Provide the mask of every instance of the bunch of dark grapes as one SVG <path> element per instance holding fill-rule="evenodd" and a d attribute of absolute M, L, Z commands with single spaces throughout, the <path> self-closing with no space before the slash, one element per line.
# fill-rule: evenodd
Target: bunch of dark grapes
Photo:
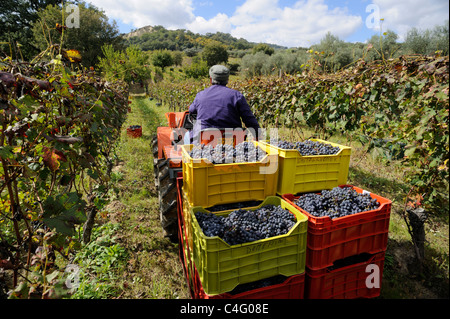
<path fill-rule="evenodd" d="M 203 158 L 214 164 L 234 163 L 255 162 L 262 160 L 267 153 L 259 147 L 255 147 L 254 143 L 248 142 L 242 142 L 234 147 L 228 144 L 218 144 L 214 147 L 210 145 L 206 145 L 202 144 L 198 145 L 194 145 L 189 155 L 194 159 L 199 159 Z"/>
<path fill-rule="evenodd" d="M 249 142 L 242 142 L 236 146 L 235 162 L 237 163 L 248 162 L 256 162 L 261 160 L 266 154 L 259 146 L 257 148 L 253 143 Z"/>
<path fill-rule="evenodd" d="M 296 221 L 295 216 L 280 206 L 271 205 L 267 205 L 255 210 L 247 210 L 241 209 L 233 211 L 226 217 L 215 215 L 211 213 L 206 213 L 198 212 L 194 214 L 198 222 L 205 235 L 209 237 L 218 236 L 230 245 L 235 245 L 285 234 L 295 225 Z"/>
<path fill-rule="evenodd" d="M 286 141 L 281 140 L 277 140 L 275 141 L 271 141 L 272 144 L 280 148 L 284 149 L 288 149 L 288 150 L 292 149 L 296 148 L 295 147 L 294 143 L 293 143 Z"/>
<path fill-rule="evenodd" d="M 295 149 L 299 151 L 302 156 L 321 155 L 332 155 L 337 154 L 340 150 L 339 146 L 334 147 L 330 144 L 324 143 L 317 141 L 306 140 L 302 142 L 293 143 L 286 141 L 279 140 L 277 141 L 272 141 L 271 143 L 276 146 L 283 149 Z"/>
<path fill-rule="evenodd" d="M 216 215 L 212 213 L 195 212 L 195 216 L 200 227 L 206 236 L 209 237 L 219 236 L 219 237 L 223 236 L 224 224 L 224 217 Z"/>
<path fill-rule="evenodd" d="M 370 196 L 370 194 L 365 194 L 359 193 L 351 187 L 336 187 L 331 190 L 322 190 L 320 194 L 312 193 L 304 194 L 294 201 L 295 204 L 306 211 L 310 214 L 316 217 L 321 217 L 328 216 L 332 219 L 371 210 L 377 209 L 380 205 L 378 201 Z"/>

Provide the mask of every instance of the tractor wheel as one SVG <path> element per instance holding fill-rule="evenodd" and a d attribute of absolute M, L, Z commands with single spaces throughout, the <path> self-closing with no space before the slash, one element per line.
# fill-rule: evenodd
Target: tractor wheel
<path fill-rule="evenodd" d="M 158 181 L 159 185 L 158 190 L 159 197 L 160 215 L 160 219 L 161 223 L 164 233 L 165 237 L 167 237 L 173 242 L 178 242 L 178 227 L 177 204 L 177 195 L 176 180 L 170 177 L 169 164 L 169 160 L 164 160 L 159 164 L 158 175 Z"/>
<path fill-rule="evenodd" d="M 158 180 L 159 172 L 159 168 L 161 165 L 163 161 L 163 160 L 158 158 L 158 144 L 157 135 L 154 135 L 152 139 L 151 148 L 152 148 L 153 160 L 154 174 L 154 178 L 156 189 L 157 191 L 159 187 L 159 178 Z"/>

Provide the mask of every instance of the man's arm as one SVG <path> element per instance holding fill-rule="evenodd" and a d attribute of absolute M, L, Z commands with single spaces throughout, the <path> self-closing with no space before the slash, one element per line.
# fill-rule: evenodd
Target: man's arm
<path fill-rule="evenodd" d="M 189 109 L 189 113 L 194 114 L 198 113 L 197 112 L 197 106 L 195 102 L 195 99 L 194 102 L 190 105 Z"/>
<path fill-rule="evenodd" d="M 251 128 L 254 129 L 256 135 L 255 138 L 258 139 L 258 135 L 260 126 L 250 107 L 245 98 L 242 94 L 240 94 L 240 98 L 238 100 L 238 104 L 237 104 L 240 115 L 242 120 L 247 128 Z"/>
<path fill-rule="evenodd" d="M 260 128 L 259 124 L 251 109 L 243 95 L 242 94 L 238 100 L 238 104 L 237 104 L 239 112 L 240 115 L 242 120 L 247 128 L 252 128 L 256 130 Z"/>

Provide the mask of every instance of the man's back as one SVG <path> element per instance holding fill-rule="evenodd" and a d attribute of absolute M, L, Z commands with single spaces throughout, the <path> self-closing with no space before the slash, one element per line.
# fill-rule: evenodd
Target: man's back
<path fill-rule="evenodd" d="M 194 126 L 193 134 L 194 138 L 200 130 L 199 122 L 201 124 L 201 129 L 212 128 L 242 128 L 241 118 L 247 128 L 253 128 L 257 131 L 259 125 L 243 95 L 239 92 L 223 85 L 212 85 L 212 86 L 198 93 L 194 101 L 189 108 L 189 112 L 197 115 L 197 125 Z"/>

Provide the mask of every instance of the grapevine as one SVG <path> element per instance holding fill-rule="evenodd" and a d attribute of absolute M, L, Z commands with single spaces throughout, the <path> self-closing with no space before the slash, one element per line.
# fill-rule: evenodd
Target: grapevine
<path fill-rule="evenodd" d="M 91 230 L 96 213 L 104 205 L 109 185 L 109 175 L 113 166 L 114 146 L 120 135 L 120 128 L 125 120 L 128 108 L 128 88 L 120 82 L 108 83 L 96 75 L 95 70 L 82 68 L 77 62 L 73 62 L 56 53 L 66 51 L 55 45 L 46 51 L 51 60 L 41 60 L 45 55 L 40 55 L 33 63 L 12 61 L 9 57 L 0 61 L 0 218 L 2 246 L 0 250 L 0 267 L 7 265 L 13 272 L 13 285 L 18 288 L 12 292 L 11 297 L 20 298 L 36 297 L 45 298 L 55 297 L 54 287 L 63 274 L 55 259 L 57 253 L 69 261 L 82 242 L 89 243 Z M 19 285 L 18 278 L 24 278 L 23 284 Z M 31 272 L 42 275 L 30 277 Z M 79 231 L 83 224 L 83 232 Z"/>

